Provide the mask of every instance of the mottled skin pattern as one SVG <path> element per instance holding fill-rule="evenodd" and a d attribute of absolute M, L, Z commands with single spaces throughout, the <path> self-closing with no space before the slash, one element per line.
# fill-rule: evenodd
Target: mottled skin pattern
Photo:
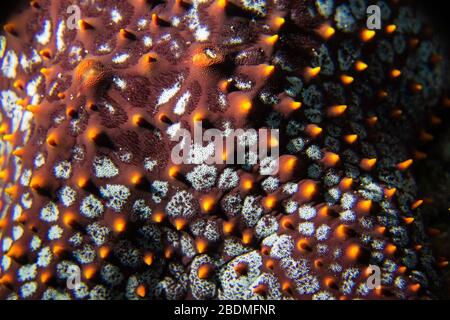
<path fill-rule="evenodd" d="M 421 202 L 412 169 L 423 156 L 421 147 L 432 139 L 430 127 L 442 125 L 442 115 L 449 102 L 445 91 L 449 75 L 443 49 L 421 17 L 404 1 L 377 1 L 382 10 L 383 28 L 373 33 L 365 29 L 367 1 L 257 0 L 176 1 L 112 0 L 36 0 L 19 15 L 10 19 L 0 40 L 1 89 L 1 249 L 0 298 L 17 299 L 401 299 L 434 298 L 439 279 L 420 214 Z M 280 172 L 272 177 L 261 175 L 262 165 L 172 165 L 170 158 L 171 147 L 176 144 L 168 138 L 181 127 L 192 131 L 194 120 L 203 120 L 203 126 L 222 130 L 242 128 L 279 128 Z M 78 4 L 82 14 L 79 31 L 67 27 L 67 6 Z M 381 267 L 381 288 L 372 289 L 367 286 L 369 264 Z M 65 285 L 72 266 L 81 268 L 81 283 L 72 290 Z M 210 151 L 207 146 L 192 156 L 197 159 Z"/>
<path fill-rule="evenodd" d="M 444 288 L 446 288 L 446 296 L 448 299 L 450 292 L 450 274 L 448 266 L 448 252 L 450 252 L 450 244 L 449 240 L 450 234 L 450 227 L 448 219 L 450 196 L 448 192 L 450 188 L 450 172 L 448 168 L 450 168 L 450 131 L 448 128 L 437 137 L 438 140 L 433 144 L 428 154 L 427 160 L 420 166 L 419 171 L 423 173 L 418 177 L 418 183 L 421 187 L 425 199 L 429 199 L 430 205 L 425 206 L 423 211 L 424 223 L 429 227 L 433 237 L 431 239 L 433 253 L 437 260 L 438 264 L 443 271 L 443 277 L 445 280 Z"/>

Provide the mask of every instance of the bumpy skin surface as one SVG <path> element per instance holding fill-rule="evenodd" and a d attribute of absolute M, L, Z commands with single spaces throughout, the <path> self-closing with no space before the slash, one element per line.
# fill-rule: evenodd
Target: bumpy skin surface
<path fill-rule="evenodd" d="M 427 244 L 413 168 L 423 155 L 420 149 L 432 138 L 430 127 L 439 125 L 444 110 L 449 104 L 446 90 L 448 71 L 443 48 L 415 9 L 402 1 L 376 1 L 382 11 L 382 29 L 372 32 L 365 30 L 367 1 L 239 0 L 195 1 L 93 0 L 89 1 L 37 0 L 10 21 L 0 37 L 1 159 L 1 298 L 20 299 L 392 299 L 435 298 L 434 289 L 439 286 L 436 263 Z M 169 154 L 175 143 L 169 139 L 180 127 L 193 131 L 193 121 L 202 119 L 211 129 L 279 128 L 280 172 L 272 177 L 260 174 L 265 166 L 235 165 L 172 165 Z M 79 30 L 69 30 L 67 7 L 77 3 L 83 15 Z M 381 267 L 381 288 L 371 289 L 367 283 L 369 264 Z M 81 269 L 81 284 L 71 290 L 65 282 L 74 264 Z M 191 156 L 197 160 L 212 150 L 206 145 Z M 251 135 L 238 140 L 243 144 L 254 139 Z"/>

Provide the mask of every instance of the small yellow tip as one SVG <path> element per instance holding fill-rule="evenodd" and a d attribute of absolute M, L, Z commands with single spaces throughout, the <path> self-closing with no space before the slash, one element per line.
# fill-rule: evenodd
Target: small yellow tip
<path fill-rule="evenodd" d="M 151 17 L 152 23 L 153 25 L 157 26 L 158 24 L 159 17 L 158 16 L 156 13 L 153 13 Z"/>
<path fill-rule="evenodd" d="M 49 76 L 50 74 L 50 70 L 47 68 L 41 68 L 40 71 L 40 73 L 44 75 L 45 76 Z"/>
<path fill-rule="evenodd" d="M 143 176 L 137 173 L 133 175 L 132 176 L 130 180 L 133 185 L 137 185 L 142 182 Z"/>
<path fill-rule="evenodd" d="M 243 101 L 240 105 L 240 109 L 247 112 L 248 111 L 252 108 L 252 104 L 251 101 Z"/>
<path fill-rule="evenodd" d="M 224 8 L 225 8 L 227 4 L 227 0 L 217 0 L 217 2 L 216 2 L 218 7 L 223 9 Z"/>
<path fill-rule="evenodd" d="M 274 137 L 270 137 L 269 142 L 269 146 L 273 148 L 277 147 L 279 146 L 279 142 L 278 139 L 277 139 Z"/>
<path fill-rule="evenodd" d="M 408 225 L 413 223 L 415 219 L 412 217 L 403 217 L 404 222 L 407 224 L 408 224 Z"/>
<path fill-rule="evenodd" d="M 422 91 L 423 89 L 423 85 L 418 83 L 415 83 L 411 85 L 411 87 L 412 91 L 416 93 Z"/>
<path fill-rule="evenodd" d="M 146 289 L 145 285 L 141 284 L 136 288 L 136 295 L 142 298 L 144 298 L 145 297 L 147 293 L 147 289 Z"/>
<path fill-rule="evenodd" d="M 352 83 L 353 83 L 354 79 L 353 77 L 346 75 L 342 75 L 341 78 L 341 80 L 344 85 L 348 85 Z"/>
<path fill-rule="evenodd" d="M 125 220 L 121 218 L 117 218 L 114 223 L 114 230 L 119 233 L 121 233 L 125 231 L 126 227 L 126 222 Z"/>
<path fill-rule="evenodd" d="M 360 167 L 364 170 L 369 171 L 373 169 L 375 167 L 377 160 L 376 158 L 371 158 L 373 159 L 362 159 L 360 163 Z"/>
<path fill-rule="evenodd" d="M 89 280 L 93 278 L 95 275 L 97 271 L 97 269 L 93 266 L 90 266 L 86 267 L 86 268 L 83 273 L 85 278 Z"/>
<path fill-rule="evenodd" d="M 293 101 L 291 103 L 291 108 L 295 110 L 300 108 L 302 105 L 302 103 L 301 102 Z"/>
<path fill-rule="evenodd" d="M 53 147 L 56 147 L 58 145 L 58 141 L 57 137 L 55 133 L 50 133 L 52 134 L 49 134 L 46 140 L 47 144 Z"/>
<path fill-rule="evenodd" d="M 18 186 L 16 185 L 11 185 L 13 186 L 4 189 L 4 192 L 10 196 L 11 198 L 15 198 L 17 196 L 18 192 Z"/>
<path fill-rule="evenodd" d="M 99 131 L 97 129 L 93 128 L 92 128 L 88 130 L 87 135 L 90 140 L 95 140 L 99 135 Z"/>
<path fill-rule="evenodd" d="M 93 29 L 93 26 L 86 21 L 81 19 L 81 20 L 78 21 L 78 25 L 81 30 Z"/>
<path fill-rule="evenodd" d="M 185 219 L 180 217 L 178 218 L 176 218 L 174 222 L 174 225 L 177 231 L 183 230 L 186 226 L 187 223 Z"/>
<path fill-rule="evenodd" d="M 65 251 L 65 247 L 60 244 L 55 244 L 52 249 L 52 252 L 57 256 L 61 256 Z"/>
<path fill-rule="evenodd" d="M 365 30 L 361 31 L 360 36 L 362 40 L 362 41 L 367 42 L 371 40 L 375 37 L 376 33 L 374 30 L 364 29 Z"/>
<path fill-rule="evenodd" d="M 414 209 L 412 210 L 419 208 L 424 202 L 424 201 L 420 199 L 418 200 L 417 200 L 412 204 L 411 209 Z"/>
<path fill-rule="evenodd" d="M 207 197 L 209 198 L 207 198 L 203 200 L 201 205 L 204 212 L 209 212 L 214 206 L 214 199 Z"/>
<path fill-rule="evenodd" d="M 164 219 L 165 218 L 165 214 L 160 212 L 158 213 L 154 213 L 152 216 L 152 220 L 157 223 L 161 223 Z"/>
<path fill-rule="evenodd" d="M 45 271 L 40 275 L 40 279 L 41 283 L 45 284 L 49 282 L 52 277 L 51 273 L 47 271 Z"/>
<path fill-rule="evenodd" d="M 23 82 L 20 80 L 16 80 L 15 82 L 14 80 L 13 87 L 19 90 L 23 90 Z"/>
<path fill-rule="evenodd" d="M 316 77 L 320 72 L 321 71 L 321 67 L 317 67 L 311 68 L 312 67 L 307 67 L 306 69 L 306 73 L 307 77 L 312 78 Z"/>
<path fill-rule="evenodd" d="M 390 244 L 390 243 L 386 245 L 385 250 L 387 254 L 392 255 L 397 251 L 397 247 L 393 244 Z"/>
<path fill-rule="evenodd" d="M 264 75 L 267 77 L 271 75 L 274 71 L 275 70 L 275 66 L 271 65 L 269 65 L 265 67 L 264 70 Z"/>
<path fill-rule="evenodd" d="M 24 148 L 20 148 L 16 149 L 11 153 L 15 156 L 19 157 L 23 157 L 25 150 Z"/>
<path fill-rule="evenodd" d="M 365 63 L 359 60 L 355 63 L 355 69 L 359 72 L 361 72 L 367 69 L 368 67 L 369 66 Z"/>
<path fill-rule="evenodd" d="M 397 27 L 395 24 L 391 24 L 391 25 L 386 26 L 386 31 L 389 35 L 390 34 L 396 31 Z"/>
<path fill-rule="evenodd" d="M 8 170 L 6 169 L 2 170 L 0 172 L 0 179 L 5 180 L 8 176 Z"/>
<path fill-rule="evenodd" d="M 284 170 L 288 172 L 292 172 L 295 168 L 298 162 L 298 161 L 297 157 L 293 156 L 291 156 L 285 163 L 285 165 L 283 167 Z"/>
<path fill-rule="evenodd" d="M 200 122 L 202 121 L 204 117 L 203 116 L 200 112 L 196 113 L 195 113 L 193 117 L 193 122 Z"/>
<path fill-rule="evenodd" d="M 341 189 L 345 190 L 345 191 L 350 189 L 353 183 L 353 179 L 349 177 L 346 177 L 342 179 L 339 185 L 341 188 Z"/>
<path fill-rule="evenodd" d="M 38 189 L 43 188 L 44 184 L 44 180 L 42 176 L 41 176 L 36 175 L 32 177 L 30 183 L 30 187 L 35 190 L 40 190 Z"/>
<path fill-rule="evenodd" d="M 285 19 L 282 17 L 276 17 L 274 20 L 274 25 L 278 28 L 279 28 L 285 23 Z"/>
<path fill-rule="evenodd" d="M 410 289 L 411 291 L 416 293 L 417 292 L 420 290 L 421 286 L 419 283 L 414 284 L 410 285 Z"/>
<path fill-rule="evenodd" d="M 357 210 L 361 211 L 363 213 L 369 213 L 372 207 L 372 201 L 370 200 L 359 200 L 356 206 Z"/>
<path fill-rule="evenodd" d="M 302 198 L 307 201 L 311 201 L 312 199 L 316 194 L 318 190 L 317 188 L 317 184 L 313 181 L 310 180 L 306 181 L 299 186 L 299 191 L 298 191 Z"/>
<path fill-rule="evenodd" d="M 78 187 L 81 188 L 85 188 L 88 184 L 89 180 L 87 178 L 81 177 L 80 177 L 77 182 Z"/>
<path fill-rule="evenodd" d="M 211 265 L 207 264 L 202 264 L 198 269 L 197 274 L 199 279 L 206 279 L 210 277 L 212 273 L 213 269 Z"/>
<path fill-rule="evenodd" d="M 305 130 L 308 135 L 313 138 L 315 138 L 319 136 L 322 132 L 324 130 L 320 127 L 314 124 L 310 124 L 308 125 L 307 125 Z"/>
<path fill-rule="evenodd" d="M 39 53 L 42 57 L 46 59 L 50 59 L 51 57 L 51 51 L 48 49 L 42 49 L 44 50 L 40 50 Z"/>
<path fill-rule="evenodd" d="M 169 176 L 173 178 L 178 174 L 178 168 L 175 166 L 173 166 L 169 168 Z"/>
<path fill-rule="evenodd" d="M 139 125 L 142 121 L 143 119 L 141 115 L 135 114 L 135 116 L 134 114 L 132 118 L 132 122 L 135 126 L 139 126 Z"/>
<path fill-rule="evenodd" d="M 348 258 L 349 258 L 352 260 L 357 260 L 361 253 L 361 248 L 356 244 L 351 244 L 347 249 L 346 253 Z"/>
<path fill-rule="evenodd" d="M 198 239 L 196 242 L 196 248 L 198 253 L 202 254 L 206 252 L 208 244 L 206 240 L 202 239 Z"/>
<path fill-rule="evenodd" d="M 269 196 L 265 198 L 263 203 L 266 208 L 271 209 L 275 206 L 276 202 L 276 198 L 273 196 Z"/>
<path fill-rule="evenodd" d="M 336 105 L 338 106 L 333 106 L 329 108 L 328 107 L 327 114 L 330 117 L 338 117 L 342 115 L 346 110 L 347 109 L 347 105 Z"/>
<path fill-rule="evenodd" d="M 413 160 L 411 159 L 409 159 L 407 160 L 397 164 L 396 167 L 398 170 L 402 171 L 406 170 L 413 164 Z"/>
<path fill-rule="evenodd" d="M 108 247 L 104 246 L 100 247 L 99 251 L 99 255 L 101 259 L 105 259 L 109 256 L 110 250 Z"/>
<path fill-rule="evenodd" d="M 252 189 L 253 185 L 253 181 L 249 179 L 245 179 L 247 180 L 244 180 L 243 184 L 243 188 L 247 190 L 248 190 Z"/>
<path fill-rule="evenodd" d="M 6 134 L 6 133 L 8 130 L 8 126 L 4 121 L 0 126 L 0 134 Z"/>
<path fill-rule="evenodd" d="M 324 156 L 323 160 L 326 166 L 331 167 L 335 166 L 339 162 L 340 158 L 338 154 L 331 152 L 326 152 Z"/>
<path fill-rule="evenodd" d="M 26 97 L 25 99 L 21 99 L 17 100 L 17 104 L 23 107 L 23 108 L 27 108 L 26 107 L 28 104 L 28 100 Z"/>
<path fill-rule="evenodd" d="M 385 193 L 386 198 L 392 198 L 396 192 L 396 188 L 388 188 L 384 190 L 384 195 Z"/>
<path fill-rule="evenodd" d="M 401 75 L 401 71 L 397 69 L 393 69 L 392 71 L 391 69 L 390 75 L 392 78 L 396 78 L 400 76 Z"/>
<path fill-rule="evenodd" d="M 265 43 L 271 46 L 272 46 L 276 43 L 279 38 L 279 37 L 276 33 L 275 35 L 269 36 L 265 38 Z"/>
<path fill-rule="evenodd" d="M 148 253 L 144 255 L 144 259 L 143 259 L 145 264 L 149 266 L 153 264 L 154 259 L 153 254 L 149 253 Z"/>
<path fill-rule="evenodd" d="M 329 25 L 327 24 L 323 24 L 317 31 L 318 33 L 323 39 L 327 40 L 331 38 L 335 33 L 335 29 Z"/>
<path fill-rule="evenodd" d="M 39 110 L 39 106 L 37 105 L 27 105 L 25 109 L 28 111 L 29 111 L 34 114 L 36 114 Z"/>
<path fill-rule="evenodd" d="M 3 135 L 3 140 L 8 142 L 13 143 L 15 138 L 15 135 L 13 134 L 7 134 Z"/>
<path fill-rule="evenodd" d="M 246 230 L 245 230 L 242 235 L 242 243 L 246 245 L 248 245 L 252 242 L 253 238 L 253 236 L 251 232 L 252 231 Z"/>
<path fill-rule="evenodd" d="M 353 144 L 358 138 L 358 135 L 354 134 L 349 134 L 351 135 L 345 135 L 343 138 L 345 142 L 349 144 Z"/>
<path fill-rule="evenodd" d="M 378 122 L 378 118 L 376 116 L 372 116 L 371 118 L 370 116 L 367 120 L 368 124 L 371 126 L 373 126 Z"/>
<path fill-rule="evenodd" d="M 214 62 L 214 60 L 206 54 L 204 52 L 200 52 L 193 55 L 192 60 L 193 64 L 198 67 L 206 67 L 211 66 Z"/>
<path fill-rule="evenodd" d="M 222 227 L 224 234 L 228 235 L 232 233 L 234 229 L 234 224 L 232 222 L 224 221 Z"/>

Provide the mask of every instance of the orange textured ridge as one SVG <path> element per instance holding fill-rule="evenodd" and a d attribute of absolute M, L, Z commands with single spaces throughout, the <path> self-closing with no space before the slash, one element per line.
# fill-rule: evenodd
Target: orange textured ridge
<path fill-rule="evenodd" d="M 446 79 L 448 67 L 444 52 L 426 22 L 417 17 L 413 8 L 401 1 L 377 1 L 383 4 L 383 29 L 366 30 L 366 9 L 359 1 L 219 0 L 120 1 L 106 0 L 85 1 L 35 0 L 5 24 L 0 39 L 0 100 L 1 105 L 0 148 L 0 299 L 400 299 L 433 298 L 440 281 L 421 218 L 424 201 L 420 199 L 413 169 L 440 126 L 449 100 Z M 256 164 L 207 164 L 200 161 L 211 154 L 209 145 L 198 146 L 190 156 L 199 164 L 174 165 L 169 157 L 176 142 L 170 139 L 181 127 L 193 133 L 194 121 L 202 120 L 204 129 L 279 129 L 280 138 L 270 142 L 280 147 L 280 171 L 273 175 L 264 175 L 272 161 Z M 66 7 L 78 2 L 82 17 L 74 26 Z M 380 267 L 381 285 L 375 289 L 368 281 L 374 266 Z M 66 284 L 75 269 L 81 282 L 74 287 Z M 251 133 L 236 140 L 243 145 L 255 140 Z M 433 128 L 426 125 L 430 117 L 435 120 Z M 224 161 L 233 155 L 223 152 Z"/>

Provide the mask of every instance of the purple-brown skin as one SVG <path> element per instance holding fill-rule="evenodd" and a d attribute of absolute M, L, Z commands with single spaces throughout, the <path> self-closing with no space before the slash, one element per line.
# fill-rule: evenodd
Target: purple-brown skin
<path fill-rule="evenodd" d="M 366 30 L 365 8 L 340 2 L 331 7 L 315 1 L 246 1 L 242 0 L 178 1 L 86 1 L 36 0 L 6 24 L 0 48 L 1 66 L 1 210 L 0 297 L 12 299 L 401 299 L 434 298 L 440 280 L 424 231 L 413 167 L 423 156 L 421 149 L 432 137 L 431 133 L 450 101 L 446 95 L 448 67 L 438 41 L 434 41 L 433 33 L 404 2 L 384 3 L 382 29 L 373 33 Z M 169 139 L 178 125 L 193 132 L 193 120 L 200 120 L 210 128 L 279 128 L 280 170 L 275 176 L 262 176 L 259 166 L 225 165 L 173 165 L 169 154 L 176 142 Z M 80 29 L 69 30 L 67 8 L 76 3 L 82 12 Z M 81 269 L 81 284 L 74 289 L 67 288 L 68 269 L 75 264 Z M 368 288 L 369 264 L 381 267 L 381 288 Z"/>

